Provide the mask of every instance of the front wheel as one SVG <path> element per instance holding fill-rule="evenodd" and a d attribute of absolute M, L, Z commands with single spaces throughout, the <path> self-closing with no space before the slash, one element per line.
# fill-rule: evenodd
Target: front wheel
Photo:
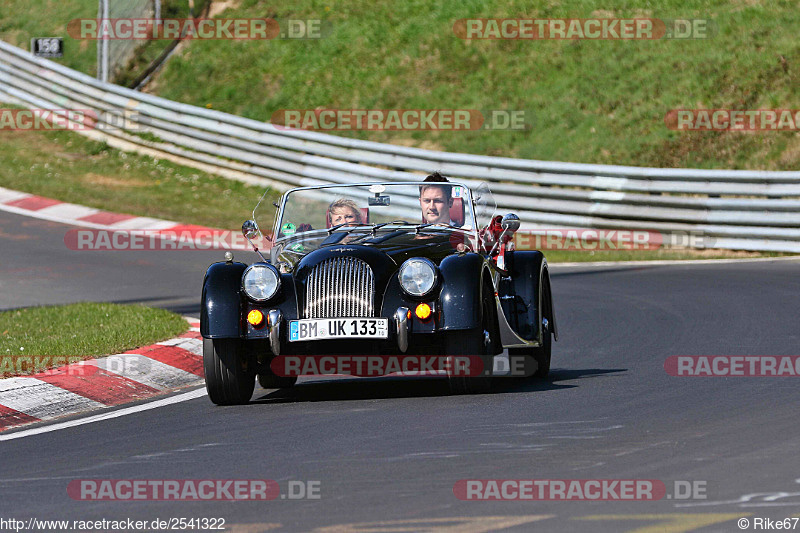
<path fill-rule="evenodd" d="M 241 339 L 211 339 L 203 338 L 203 357 L 206 387 L 210 400 L 216 405 L 228 405 L 245 404 L 251 399 L 255 385 L 255 373 L 243 349 L 243 345 Z"/>
<path fill-rule="evenodd" d="M 449 357 L 448 382 L 451 394 L 474 394 L 490 392 L 491 387 L 491 379 L 493 372 L 494 357 L 499 339 L 496 326 L 496 309 L 493 298 L 485 291 L 482 301 L 482 324 L 480 329 L 472 330 L 447 332 L 445 339 L 445 354 Z M 480 375 L 474 375 L 474 370 L 469 372 L 457 372 L 457 368 L 461 359 L 456 356 L 479 356 L 482 360 L 483 369 Z"/>

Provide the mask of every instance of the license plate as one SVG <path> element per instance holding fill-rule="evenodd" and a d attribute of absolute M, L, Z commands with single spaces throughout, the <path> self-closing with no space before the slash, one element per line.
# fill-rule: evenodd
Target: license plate
<path fill-rule="evenodd" d="M 294 320 L 289 322 L 289 341 L 301 341 L 348 338 L 373 338 L 384 339 L 388 338 L 388 318 L 332 318 L 330 319 L 310 319 Z"/>

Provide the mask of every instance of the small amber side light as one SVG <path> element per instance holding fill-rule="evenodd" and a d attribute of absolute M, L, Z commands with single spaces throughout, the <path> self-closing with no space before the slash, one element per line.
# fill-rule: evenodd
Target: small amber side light
<path fill-rule="evenodd" d="M 431 307 L 426 303 L 420 303 L 416 308 L 415 313 L 418 318 L 422 320 L 427 320 L 431 315 Z"/>
<path fill-rule="evenodd" d="M 257 328 L 262 326 L 264 323 L 264 317 L 263 313 L 259 310 L 251 310 L 247 316 L 247 320 L 252 326 Z"/>

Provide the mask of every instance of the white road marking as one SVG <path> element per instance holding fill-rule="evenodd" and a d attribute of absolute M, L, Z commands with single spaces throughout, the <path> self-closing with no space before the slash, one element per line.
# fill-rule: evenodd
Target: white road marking
<path fill-rule="evenodd" d="M 134 218 L 115 223 L 109 226 L 110 229 L 150 230 L 162 230 L 174 227 L 178 224 L 176 222 L 146 217 L 136 217 Z"/>
<path fill-rule="evenodd" d="M 175 338 L 157 343 L 158 345 L 169 346 L 174 346 L 185 350 L 199 356 L 203 355 L 202 339 L 184 338 Z"/>
<path fill-rule="evenodd" d="M 124 416 L 173 404 L 175 404 L 205 396 L 206 392 L 205 388 L 201 388 L 189 392 L 150 402 L 105 413 L 68 421 L 6 434 L 0 433 L 0 441 L 12 440 L 25 437 L 74 427 Z"/>
<path fill-rule="evenodd" d="M 0 204 L 11 202 L 32 196 L 30 193 L 26 193 L 7 189 L 3 188 L 0 188 Z"/>
<path fill-rule="evenodd" d="M 44 420 L 78 411 L 92 410 L 105 407 L 105 405 L 38 379 L 27 377 L 13 377 L 6 379 L 0 380 L 0 392 L 2 392 L 2 405 L 36 418 Z"/>
<path fill-rule="evenodd" d="M 98 367 L 145 385 L 161 390 L 187 385 L 202 378 L 194 374 L 139 354 L 118 354 L 99 359 L 95 362 Z"/>
<path fill-rule="evenodd" d="M 100 212 L 100 209 L 91 208 L 75 204 L 61 203 L 37 211 L 38 214 L 47 216 L 72 220 L 96 214 Z"/>
<path fill-rule="evenodd" d="M 67 219 L 57 216 L 51 216 L 37 212 L 0 203 L 0 211 L 3 211 L 31 218 L 39 219 L 58 223 L 62 224 L 99 229 L 109 229 L 111 226 L 74 219 L 76 220 Z"/>
<path fill-rule="evenodd" d="M 178 222 L 146 217 L 136 217 L 122 221 L 112 225 L 100 224 L 79 220 L 80 217 L 97 213 L 99 209 L 63 202 L 49 207 L 34 211 L 5 204 L 35 195 L 24 193 L 0 187 L 0 210 L 24 216 L 70 225 L 100 229 L 140 229 L 155 230 L 171 228 L 177 226 Z"/>
<path fill-rule="evenodd" d="M 195 339 L 187 338 L 182 343 L 177 346 L 201 357 L 203 356 L 203 347 L 201 339 Z"/>

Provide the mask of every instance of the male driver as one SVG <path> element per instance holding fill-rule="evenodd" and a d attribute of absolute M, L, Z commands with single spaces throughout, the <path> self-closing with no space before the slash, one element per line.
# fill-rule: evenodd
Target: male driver
<path fill-rule="evenodd" d="M 450 208 L 453 204 L 452 191 L 452 185 L 440 185 L 440 183 L 449 183 L 448 179 L 437 171 L 427 176 L 420 187 L 420 205 L 422 210 L 423 218 L 426 223 L 451 225 L 453 224 L 450 218 Z"/>

